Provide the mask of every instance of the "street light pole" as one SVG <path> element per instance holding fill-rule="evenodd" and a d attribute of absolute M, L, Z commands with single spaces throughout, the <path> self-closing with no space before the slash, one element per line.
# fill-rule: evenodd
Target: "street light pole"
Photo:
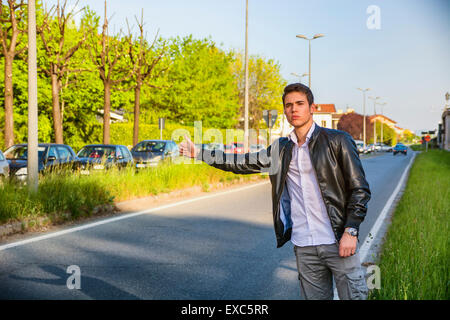
<path fill-rule="evenodd" d="M 374 100 L 374 139 L 373 143 L 375 147 L 376 141 L 376 106 L 377 102 L 376 101 L 381 98 L 379 97 L 370 97 L 368 98 Z"/>
<path fill-rule="evenodd" d="M 365 92 L 370 90 L 370 88 L 363 89 L 359 88 L 356 88 L 359 90 L 363 92 L 363 143 L 364 149 L 366 146 L 366 120 L 365 103 L 366 99 L 365 96 Z"/>
<path fill-rule="evenodd" d="M 248 127 L 249 122 L 248 111 L 249 113 L 248 106 L 248 96 L 249 92 L 248 83 L 248 31 L 248 0 L 246 0 L 246 15 L 245 38 L 245 69 L 244 102 L 244 153 L 247 153 L 249 151 L 248 140 L 249 136 Z"/>
<path fill-rule="evenodd" d="M 302 83 L 302 78 L 309 75 L 307 74 L 309 73 L 304 73 L 301 75 L 299 75 L 295 73 L 291 73 L 291 75 L 292 75 L 299 78 L 300 79 L 300 83 Z"/>
<path fill-rule="evenodd" d="M 32 192 L 37 192 L 38 188 L 38 114 L 37 85 L 36 34 L 36 17 L 35 0 L 29 0 L 28 3 L 28 144 L 27 148 L 28 153 L 27 170 L 28 182 L 29 190 Z"/>
<path fill-rule="evenodd" d="M 310 89 L 311 87 L 311 40 L 318 39 L 316 38 L 324 37 L 324 34 L 317 34 L 312 37 L 314 38 L 307 38 L 306 36 L 302 35 L 296 35 L 297 38 L 301 38 L 307 40 L 308 40 L 309 44 L 309 83 L 308 85 Z"/>
<path fill-rule="evenodd" d="M 382 118 L 381 129 L 381 143 L 384 143 L 383 131 L 384 121 L 383 110 L 383 106 L 386 105 L 386 102 L 378 104 L 381 106 L 381 114 Z"/>

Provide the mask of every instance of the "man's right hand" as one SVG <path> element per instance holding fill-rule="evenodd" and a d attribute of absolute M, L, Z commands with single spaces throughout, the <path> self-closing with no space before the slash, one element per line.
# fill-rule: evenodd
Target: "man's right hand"
<path fill-rule="evenodd" d="M 195 147 L 194 143 L 191 141 L 187 135 L 184 136 L 185 140 L 182 141 L 179 146 L 180 155 L 182 155 L 191 158 L 196 158 L 198 154 L 201 150 Z"/>

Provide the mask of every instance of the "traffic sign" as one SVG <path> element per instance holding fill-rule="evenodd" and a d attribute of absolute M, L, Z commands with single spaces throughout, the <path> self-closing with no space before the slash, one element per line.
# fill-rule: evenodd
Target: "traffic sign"
<path fill-rule="evenodd" d="M 425 141 L 428 142 L 432 139 L 431 138 L 428 134 L 426 137 L 425 135 Z"/>
<path fill-rule="evenodd" d="M 263 110 L 263 118 L 265 121 L 267 126 L 271 129 L 275 123 L 277 118 L 277 110 L 273 110 Z"/>

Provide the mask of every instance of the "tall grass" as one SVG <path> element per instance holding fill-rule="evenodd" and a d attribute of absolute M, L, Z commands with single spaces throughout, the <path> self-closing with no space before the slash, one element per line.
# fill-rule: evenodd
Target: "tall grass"
<path fill-rule="evenodd" d="M 161 165 L 156 168 L 147 168 L 138 170 L 134 168 L 102 170 L 92 170 L 90 175 L 75 174 L 61 172 L 48 174 L 40 176 L 38 192 L 34 194 L 29 193 L 26 186 L 15 183 L 4 183 L 0 188 L 0 224 L 10 221 L 23 221 L 24 219 L 47 216 L 54 217 L 61 217 L 63 213 L 70 213 L 72 218 L 76 219 L 80 216 L 89 216 L 93 208 L 99 205 L 111 204 L 115 201 L 127 200 L 200 185 L 204 191 L 208 191 L 211 185 L 219 182 L 228 183 L 240 179 L 249 180 L 255 175 L 238 175 L 228 172 L 224 172 L 202 163 L 196 164 L 183 163 L 174 165 L 166 164 Z"/>
<path fill-rule="evenodd" d="M 449 267 L 450 257 L 448 249 L 449 241 L 450 187 L 450 153 L 440 150 L 429 150 L 418 155 L 412 168 L 406 189 L 393 215 L 392 223 L 389 228 L 378 265 L 381 271 L 381 289 L 372 291 L 369 299 L 398 299 L 402 300 L 435 299 L 449 299 Z"/>

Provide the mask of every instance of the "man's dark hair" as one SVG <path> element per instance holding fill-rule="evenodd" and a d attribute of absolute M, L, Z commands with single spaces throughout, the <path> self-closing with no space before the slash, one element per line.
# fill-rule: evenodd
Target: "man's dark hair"
<path fill-rule="evenodd" d="M 284 107 L 285 103 L 285 99 L 286 95 L 292 92 L 298 92 L 303 93 L 306 95 L 309 105 L 312 105 L 314 102 L 314 98 L 312 92 L 309 87 L 303 84 L 299 83 L 288 84 L 284 89 L 284 92 L 282 97 L 283 105 Z"/>

